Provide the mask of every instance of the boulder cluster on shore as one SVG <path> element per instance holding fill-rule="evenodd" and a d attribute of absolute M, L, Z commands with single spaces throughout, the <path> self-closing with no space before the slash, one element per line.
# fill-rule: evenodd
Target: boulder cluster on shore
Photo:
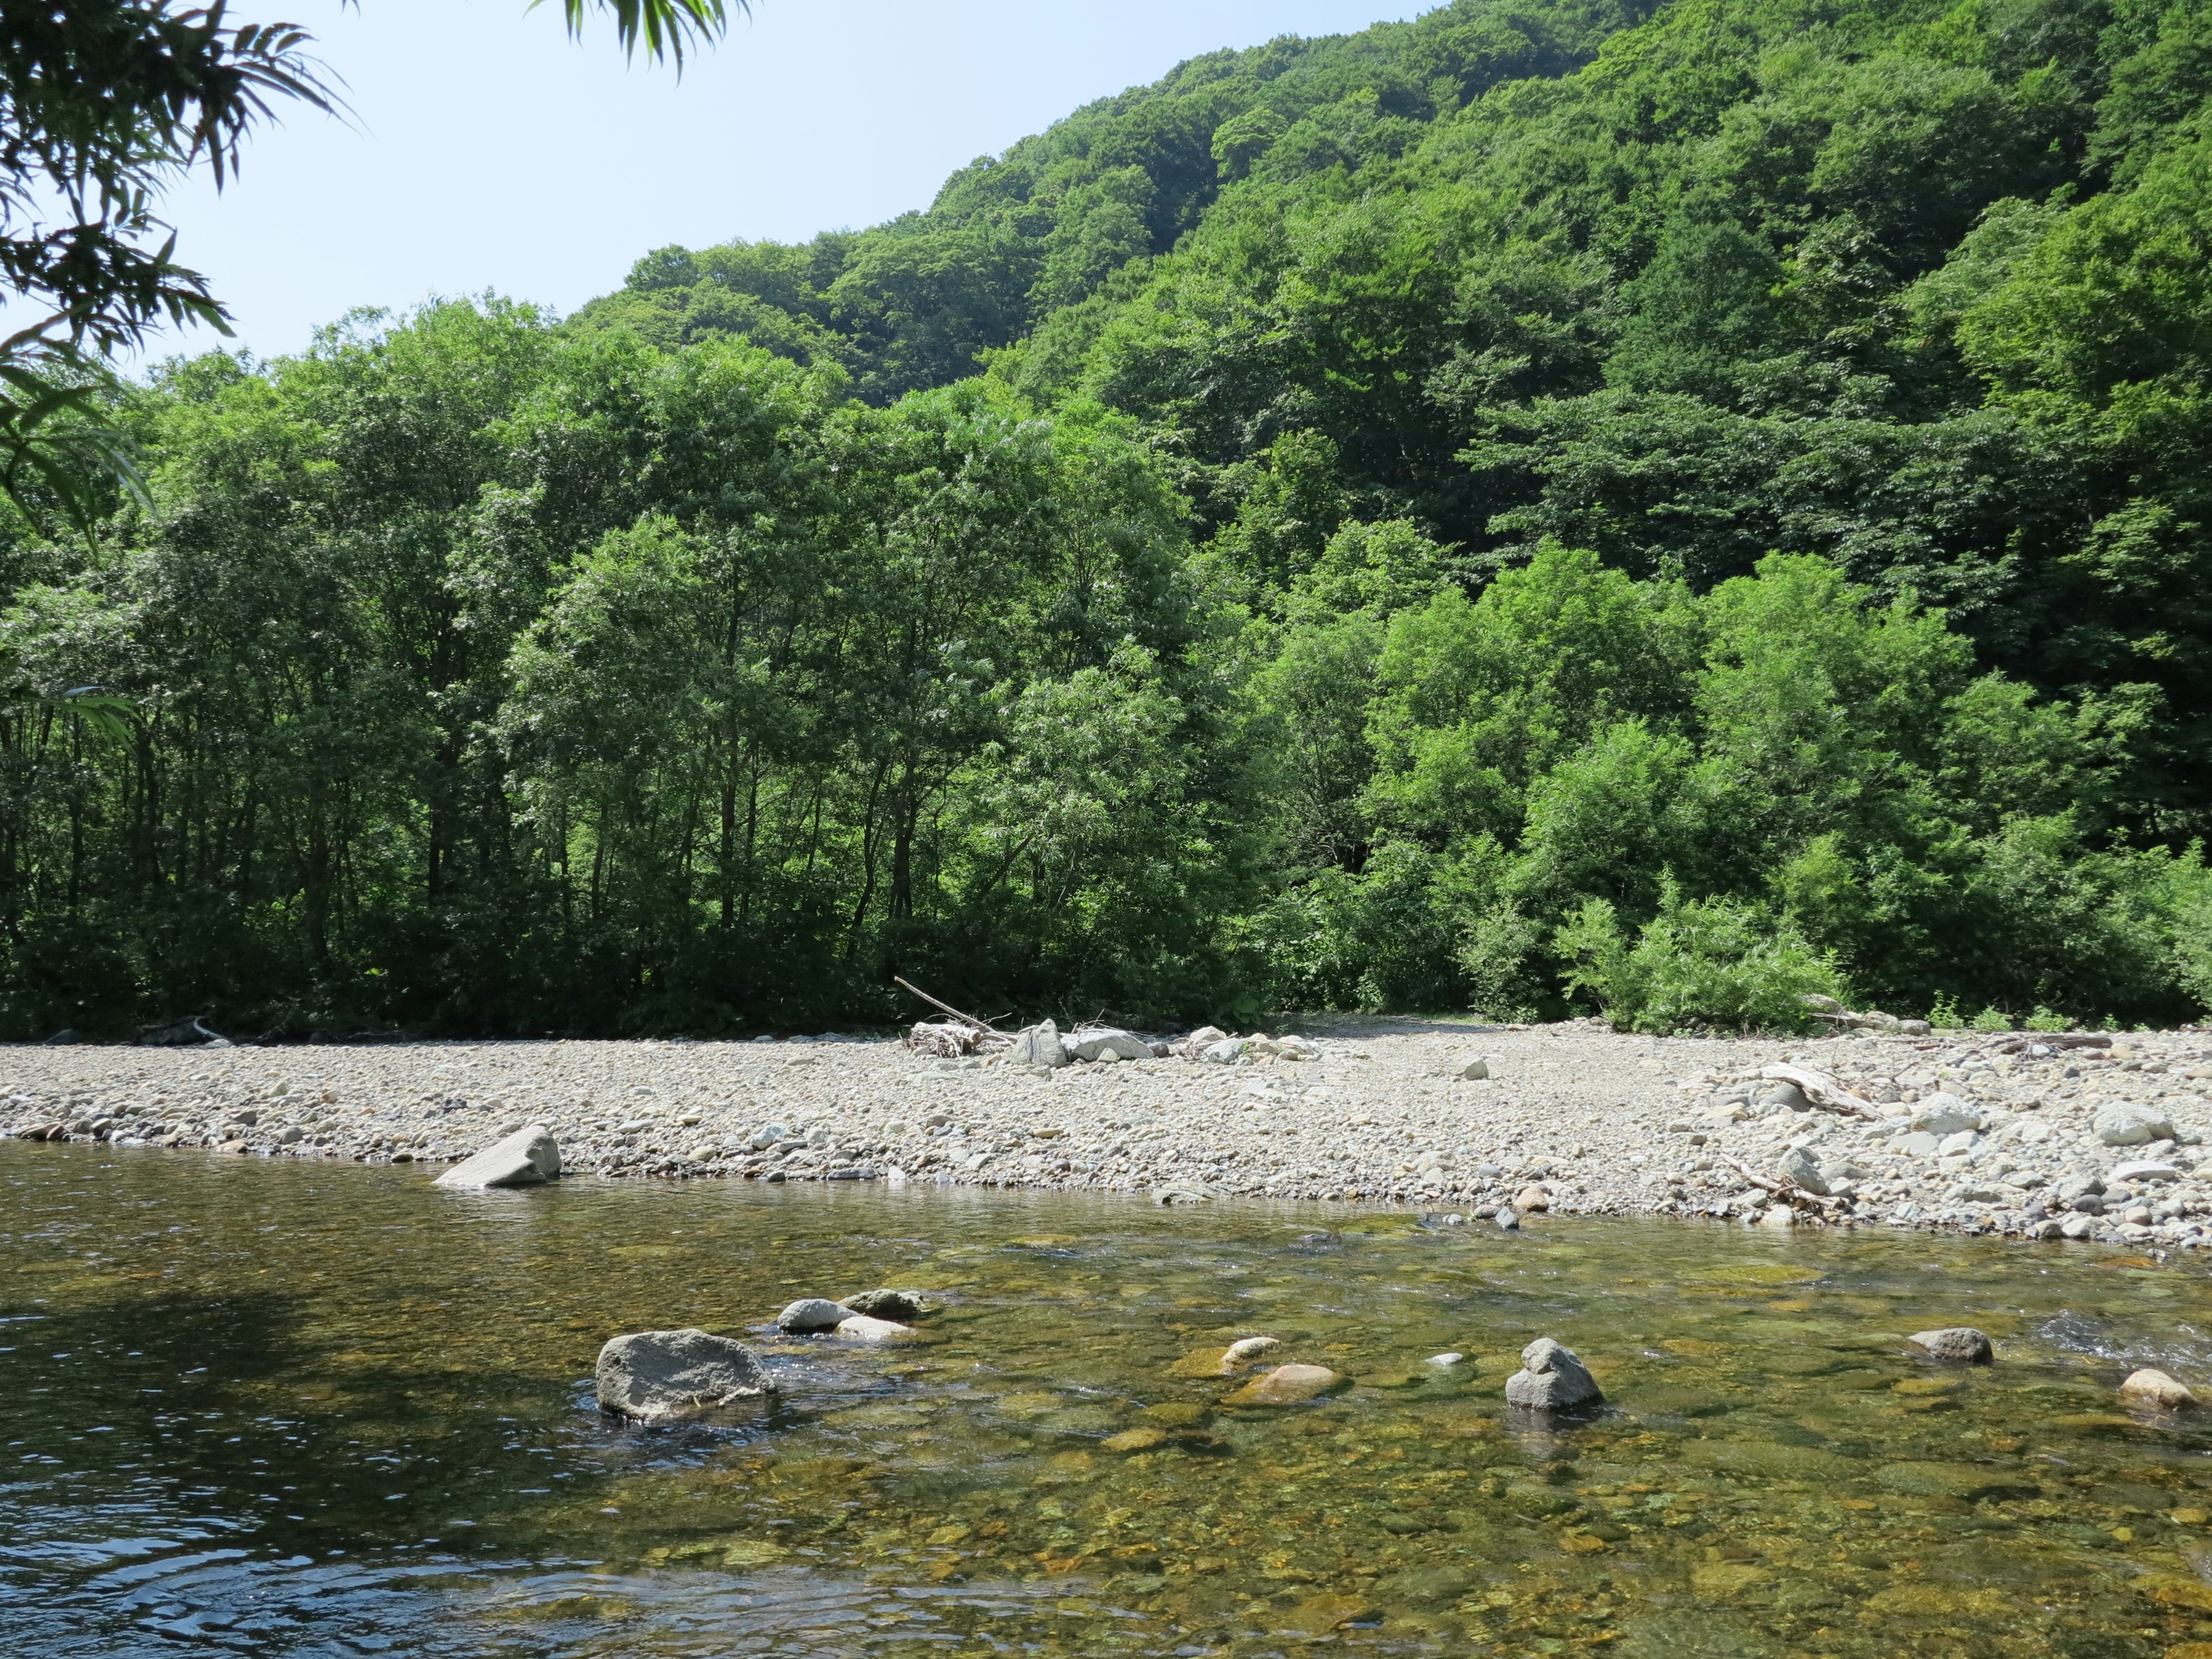
<path fill-rule="evenodd" d="M 2189 1249 L 2212 1245 L 2212 1188 L 2197 1162 L 2212 1111 L 2212 1040 L 2192 1030 L 2123 1035 L 2102 1047 L 2057 1047 L 2026 1034 L 1856 1032 L 1814 1041 L 1638 1037 L 1583 1021 L 1536 1027 L 1450 1026 L 1400 1021 L 1294 1034 L 1066 1040 L 988 1053 L 933 1056 L 894 1040 L 836 1035 L 769 1042 L 466 1042 L 301 1048 L 25 1047 L 0 1051 L 0 1121 L 14 1136 L 272 1156 L 451 1164 L 532 1125 L 556 1137 L 563 1176 L 915 1182 L 1120 1191 L 1183 1202 L 1231 1196 L 1385 1202 L 1480 1222 L 1529 1212 L 1697 1215 L 1741 1224 L 1870 1224 Z M 1784 1064 L 1813 1071 L 1856 1093 L 1868 1110 L 1826 1111 L 1769 1070 Z"/>

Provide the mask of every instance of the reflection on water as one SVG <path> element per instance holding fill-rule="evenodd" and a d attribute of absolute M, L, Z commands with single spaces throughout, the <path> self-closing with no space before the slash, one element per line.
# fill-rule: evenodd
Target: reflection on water
<path fill-rule="evenodd" d="M 1376 1654 L 1948 1655 L 2147 1659 L 2212 1638 L 2212 1431 L 2124 1412 L 2112 1386 L 2137 1364 L 2212 1376 L 2212 1298 L 2197 1272 L 2109 1254 L 1903 1235 L 1801 1236 L 1592 1218 L 1534 1224 L 1518 1237 L 1310 1206 L 1162 1211 L 1115 1199 L 689 1183 L 471 1195 L 433 1191 L 428 1172 L 5 1144 L 0 1152 L 0 1602 L 12 1655 L 216 1650 L 311 1655 L 1287 1654 L 1333 1646 Z M 601 1420 L 588 1387 L 597 1346 L 617 1330 L 691 1324 L 760 1340 L 785 1388 L 776 1403 L 712 1425 L 641 1431 Z M 757 1328 L 787 1300 L 882 1285 L 928 1289 L 944 1304 L 923 1349 L 861 1351 L 770 1339 Z M 1236 1412 L 1188 1356 L 1257 1332 L 1357 1382 L 1308 1407 Z M 1507 1421 L 1500 1391 L 1521 1346 L 1542 1333 L 1577 1348 L 1608 1390 L 1607 1413 L 1551 1429 Z M 2001 1364 L 1967 1373 L 1914 1358 L 1902 1334 L 1952 1322 L 1990 1331 Z M 1471 1356 L 1450 1372 L 1420 1363 L 1443 1349 Z"/>

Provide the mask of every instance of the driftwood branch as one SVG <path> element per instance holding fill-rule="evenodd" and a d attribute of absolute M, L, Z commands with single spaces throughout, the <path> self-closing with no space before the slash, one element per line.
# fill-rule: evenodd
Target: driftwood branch
<path fill-rule="evenodd" d="M 1834 1114 L 1878 1121 L 1884 1115 L 1875 1105 L 1826 1075 L 1790 1065 L 1778 1063 L 1767 1066 L 1761 1072 L 1762 1078 L 1795 1085 L 1814 1107 Z"/>
<path fill-rule="evenodd" d="M 1801 1204 L 1825 1211 L 1830 1206 L 1842 1201 L 1832 1197 L 1814 1194 L 1785 1177 L 1764 1175 L 1736 1158 L 1726 1154 L 1719 1154 L 1720 1160 L 1739 1173 L 1748 1183 L 1782 1199 L 1794 1206 Z"/>
<path fill-rule="evenodd" d="M 988 1023 L 956 1009 L 923 991 L 902 977 L 895 975 L 895 981 L 932 1006 L 979 1031 L 995 1036 L 1006 1036 Z"/>
<path fill-rule="evenodd" d="M 1999 1054 L 2018 1053 L 2032 1046 L 2041 1045 L 2055 1050 L 2074 1048 L 2110 1048 L 2113 1038 L 2104 1033 L 2046 1033 L 2027 1032 L 2014 1034 L 1993 1046 L 1993 1052 Z"/>

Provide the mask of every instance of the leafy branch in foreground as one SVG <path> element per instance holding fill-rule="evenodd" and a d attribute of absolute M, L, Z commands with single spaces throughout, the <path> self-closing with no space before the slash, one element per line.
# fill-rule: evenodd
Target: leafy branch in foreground
<path fill-rule="evenodd" d="M 703 44 L 712 43 L 726 32 L 728 9 L 724 0 L 591 0 L 599 10 L 612 10 L 616 17 L 617 37 L 626 54 L 634 54 L 641 41 L 650 60 L 672 59 L 681 66 L 687 44 L 695 39 Z M 580 38 L 585 21 L 587 0 L 561 0 L 570 36 Z M 750 15 L 749 0 L 737 0 L 737 9 Z M 537 9 L 545 0 L 532 0 L 532 9 Z"/>

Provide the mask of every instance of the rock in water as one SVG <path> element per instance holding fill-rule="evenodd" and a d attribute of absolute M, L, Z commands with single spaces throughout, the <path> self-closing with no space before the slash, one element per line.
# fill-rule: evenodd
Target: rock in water
<path fill-rule="evenodd" d="M 476 1188 L 504 1188 L 540 1184 L 558 1177 L 562 1167 L 558 1146 L 550 1130 L 544 1125 L 526 1125 L 445 1172 L 434 1184 Z"/>
<path fill-rule="evenodd" d="M 845 1298 L 841 1305 L 852 1313 L 884 1320 L 908 1322 L 921 1316 L 927 1310 L 923 1299 L 914 1292 L 889 1289 L 875 1289 Z"/>
<path fill-rule="evenodd" d="M 1976 1328 L 1961 1327 L 1937 1328 L 1917 1333 L 1907 1339 L 1937 1359 L 1955 1363 L 1975 1364 L 1992 1363 L 1993 1352 L 1989 1337 Z"/>
<path fill-rule="evenodd" d="M 2119 1393 L 2131 1403 L 2167 1411 L 2191 1408 L 2197 1403 L 2192 1390 L 2160 1370 L 2148 1368 L 2133 1372 L 2120 1385 Z"/>
<path fill-rule="evenodd" d="M 1223 1352 L 1224 1366 L 1233 1366 L 1246 1364 L 1279 1349 L 1282 1345 L 1279 1339 L 1263 1335 L 1257 1335 L 1233 1340 Z"/>
<path fill-rule="evenodd" d="M 676 1420 L 775 1390 L 757 1355 L 742 1343 L 693 1328 L 629 1334 L 609 1340 L 599 1352 L 596 1370 L 597 1396 L 602 1409 L 645 1422 Z"/>
<path fill-rule="evenodd" d="M 1567 1409 L 1599 1401 L 1603 1397 L 1598 1385 L 1575 1353 L 1554 1340 L 1542 1337 L 1528 1345 L 1522 1353 L 1522 1369 L 1507 1380 L 1505 1393 L 1510 1405 L 1528 1409 L 1547 1410 Z"/>
<path fill-rule="evenodd" d="M 1060 1067 L 1069 1064 L 1071 1058 L 1065 1050 L 1055 1021 L 1047 1019 L 1021 1030 L 1016 1036 L 1012 1058 L 1015 1063 L 1033 1066 Z"/>
<path fill-rule="evenodd" d="M 925 1340 L 921 1333 L 908 1326 L 884 1319 L 855 1314 L 844 1318 L 835 1327 L 835 1334 L 842 1339 L 880 1345 Z"/>
<path fill-rule="evenodd" d="M 1231 1406 L 1279 1406 L 1297 1404 L 1320 1397 L 1341 1385 L 1345 1379 L 1330 1368 L 1310 1364 L 1291 1364 L 1282 1365 L 1224 1397 L 1221 1404 Z"/>
<path fill-rule="evenodd" d="M 826 1298 L 816 1297 L 802 1298 L 789 1304 L 776 1316 L 775 1325 L 785 1334 L 808 1334 L 835 1329 L 852 1315 L 848 1309 Z"/>

